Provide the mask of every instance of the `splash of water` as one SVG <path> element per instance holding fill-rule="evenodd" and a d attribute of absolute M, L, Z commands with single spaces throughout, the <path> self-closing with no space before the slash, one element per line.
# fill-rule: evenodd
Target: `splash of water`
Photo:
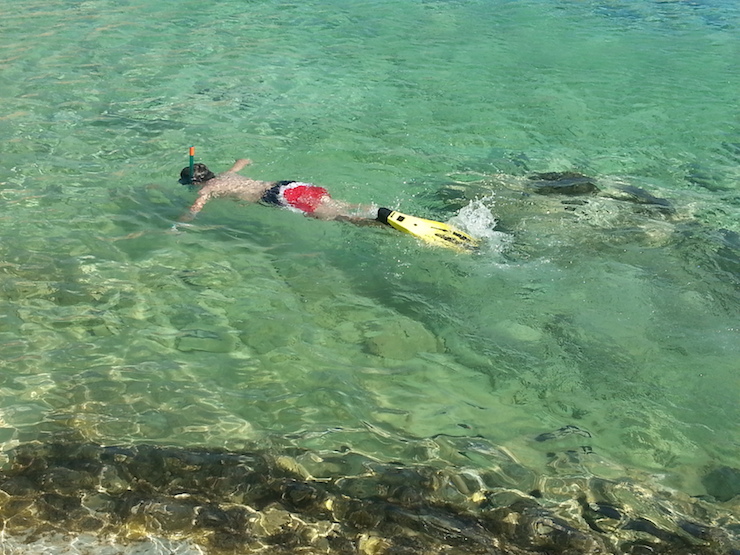
<path fill-rule="evenodd" d="M 449 223 L 458 227 L 475 237 L 482 239 L 487 249 L 501 254 L 511 241 L 511 237 L 507 234 L 496 230 L 497 220 L 492 210 L 495 206 L 495 200 L 494 195 L 488 195 L 482 198 L 473 200 L 467 205 L 460 209 L 459 213 L 451 218 Z"/>

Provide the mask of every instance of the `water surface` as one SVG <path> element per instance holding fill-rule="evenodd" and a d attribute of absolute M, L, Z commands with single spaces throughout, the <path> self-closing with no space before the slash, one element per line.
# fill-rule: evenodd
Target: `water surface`
<path fill-rule="evenodd" d="M 67 434 L 104 445 L 151 443 L 170 446 L 242 449 L 256 444 L 276 451 L 299 446 L 319 455 L 350 450 L 376 460 L 490 471 L 493 450 L 502 449 L 537 478 L 514 485 L 546 488 L 553 475 L 629 478 L 657 491 L 665 488 L 718 503 L 705 478 L 718 468 L 738 469 L 738 319 L 740 128 L 737 109 L 740 10 L 733 2 L 499 1 L 310 2 L 18 1 L 5 10 L 0 25 L 0 139 L 3 149 L 0 189 L 0 439 L 4 453 L 23 443 Z M 190 227 L 170 229 L 195 196 L 175 181 L 193 144 L 200 160 L 219 172 L 244 155 L 255 162 L 244 173 L 264 180 L 295 179 L 323 184 L 338 198 L 381 205 L 459 225 L 486 239 L 474 256 L 433 249 L 393 230 L 314 221 L 287 212 L 225 201 L 211 203 Z M 535 194 L 527 175 L 572 170 L 593 177 L 600 193 L 577 197 Z M 534 439 L 567 426 L 566 432 L 545 442 Z M 559 452 L 574 458 L 561 469 Z M 720 509 L 737 516 L 731 502 Z"/>

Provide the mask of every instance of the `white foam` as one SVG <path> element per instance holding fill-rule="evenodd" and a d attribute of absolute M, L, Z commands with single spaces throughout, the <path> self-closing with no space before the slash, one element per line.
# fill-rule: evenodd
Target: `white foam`
<path fill-rule="evenodd" d="M 458 214 L 450 219 L 449 223 L 456 226 L 473 236 L 483 240 L 485 249 L 501 253 L 511 241 L 511 237 L 505 233 L 496 230 L 497 220 L 492 210 L 495 205 L 494 194 L 472 201 L 460 210 Z"/>

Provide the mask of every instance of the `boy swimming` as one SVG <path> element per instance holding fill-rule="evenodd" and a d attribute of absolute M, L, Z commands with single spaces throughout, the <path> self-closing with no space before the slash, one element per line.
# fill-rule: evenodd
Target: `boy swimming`
<path fill-rule="evenodd" d="M 192 219 L 201 211 L 209 200 L 223 197 L 250 202 L 259 202 L 280 207 L 322 220 L 345 220 L 357 223 L 376 221 L 379 208 L 375 205 L 352 204 L 332 198 L 324 187 L 298 181 L 279 181 L 273 182 L 256 180 L 242 176 L 237 173 L 252 162 L 247 159 L 238 159 L 227 172 L 216 175 L 202 163 L 194 164 L 192 180 L 190 178 L 190 167 L 184 167 L 180 174 L 180 183 L 198 187 L 198 197 L 184 219 Z"/>
<path fill-rule="evenodd" d="M 358 224 L 381 223 L 417 237 L 429 243 L 461 251 L 470 251 L 478 247 L 479 240 L 447 224 L 415 217 L 375 205 L 354 204 L 332 198 L 325 188 L 308 183 L 296 181 L 279 181 L 273 182 L 256 180 L 242 176 L 237 173 L 252 162 L 247 159 L 239 159 L 224 173 L 216 175 L 202 163 L 194 164 L 191 157 L 191 165 L 182 169 L 180 176 L 180 183 L 198 188 L 198 197 L 181 221 L 191 220 L 202 210 L 210 199 L 226 197 L 255 203 L 259 202 L 280 207 L 322 220 L 343 220 Z"/>

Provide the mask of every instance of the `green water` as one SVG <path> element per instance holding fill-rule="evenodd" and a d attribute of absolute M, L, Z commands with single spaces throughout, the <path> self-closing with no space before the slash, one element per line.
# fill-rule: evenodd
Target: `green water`
<path fill-rule="evenodd" d="M 142 442 L 237 449 L 255 442 L 278 449 L 292 444 L 321 452 L 347 448 L 380 459 L 486 468 L 494 445 L 536 473 L 547 473 L 547 451 L 591 447 L 583 467 L 596 476 L 630 476 L 692 495 L 706 494 L 700 478 L 715 466 L 739 467 L 738 369 L 740 123 L 737 107 L 740 11 L 730 2 L 277 1 L 16 1 L 0 17 L 0 164 L 0 441 L 4 452 L 23 442 L 68 432 L 104 444 Z M 243 173 L 263 180 L 296 179 L 322 184 L 338 198 L 389 206 L 420 216 L 454 221 L 487 239 L 482 251 L 472 256 L 432 249 L 392 230 L 314 221 L 285 211 L 224 201 L 211 203 L 190 228 L 170 229 L 195 196 L 175 182 L 190 146 L 216 172 L 245 155 L 255 162 Z M 525 193 L 528 173 L 570 170 L 596 177 L 604 191 L 619 185 L 636 186 L 671 203 L 670 214 L 602 195 L 567 211 L 559 199 Z M 532 438 L 567 424 L 589 431 L 549 444 Z M 450 436 L 481 446 L 474 457 L 445 446 Z"/>

